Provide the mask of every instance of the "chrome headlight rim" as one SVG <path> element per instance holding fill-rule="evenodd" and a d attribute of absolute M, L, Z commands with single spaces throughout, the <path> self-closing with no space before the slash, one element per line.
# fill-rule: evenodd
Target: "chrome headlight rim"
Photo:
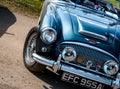
<path fill-rule="evenodd" d="M 50 27 L 46 27 L 48 28 L 44 28 L 41 32 L 41 33 L 40 37 L 42 41 L 46 44 L 51 44 L 55 42 L 57 38 L 57 34 L 56 30 Z M 50 32 L 54 34 L 51 35 L 55 35 L 52 37 L 55 37 L 51 39 L 53 40 L 49 41 L 45 38 L 46 32 Z"/>
<path fill-rule="evenodd" d="M 104 72 L 109 75 L 115 75 L 119 70 L 119 64 L 116 62 L 112 60 L 109 60 L 105 62 L 103 68 Z M 111 73 L 108 69 L 109 67 L 109 69 L 114 66 L 116 68 L 114 72 L 115 73 Z M 114 65 L 113 66 L 113 64 L 114 64 Z"/>
<path fill-rule="evenodd" d="M 62 52 L 62 57 L 65 61 L 69 62 L 73 61 L 77 58 L 77 54 L 75 49 L 72 47 L 65 47 Z M 70 50 L 73 54 L 73 58 L 69 59 L 68 60 L 65 56 L 65 52 L 66 54 L 69 48 Z"/>

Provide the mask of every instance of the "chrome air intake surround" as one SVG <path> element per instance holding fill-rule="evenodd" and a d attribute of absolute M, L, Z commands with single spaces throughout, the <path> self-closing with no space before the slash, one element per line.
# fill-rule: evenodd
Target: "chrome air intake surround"
<path fill-rule="evenodd" d="M 76 61 L 74 61 L 74 63 L 80 66 L 88 67 L 87 66 L 90 61 L 92 65 L 90 66 L 97 68 L 95 69 L 99 68 L 97 69 L 103 68 L 104 65 L 106 61 L 111 60 L 117 61 L 117 60 L 114 56 L 107 52 L 103 50 L 96 47 L 94 47 L 90 45 L 82 43 L 74 42 L 65 42 L 61 43 L 58 47 L 59 50 L 62 54 L 62 51 L 65 49 L 63 48 L 70 47 L 74 48 L 77 54 Z"/>

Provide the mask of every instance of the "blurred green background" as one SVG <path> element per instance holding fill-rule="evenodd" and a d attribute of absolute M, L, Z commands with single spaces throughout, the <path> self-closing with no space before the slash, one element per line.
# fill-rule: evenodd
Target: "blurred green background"
<path fill-rule="evenodd" d="M 27 15 L 30 14 L 28 15 L 33 15 L 38 16 L 42 8 L 42 7 L 44 0 L 0 0 L 0 5 L 4 6 L 8 6 L 6 7 L 13 9 L 17 11 L 18 10 L 22 12 Z"/>
<path fill-rule="evenodd" d="M 114 0 L 104 0 L 110 2 L 116 7 L 118 7 L 119 4 L 118 1 Z"/>
<path fill-rule="evenodd" d="M 0 4 L 3 5 L 5 5 L 16 8 L 17 5 L 18 8 L 16 9 L 23 8 L 21 10 L 28 13 L 28 12 L 32 12 L 38 15 L 41 10 L 44 0 L 0 0 Z M 112 4 L 116 7 L 119 7 L 120 4 L 115 0 L 106 0 L 104 1 L 108 1 L 112 3 L 114 3 Z"/>
<path fill-rule="evenodd" d="M 13 1 L 19 4 L 32 9 L 37 12 L 39 12 L 41 10 L 43 2 L 42 0 L 10 0 Z"/>

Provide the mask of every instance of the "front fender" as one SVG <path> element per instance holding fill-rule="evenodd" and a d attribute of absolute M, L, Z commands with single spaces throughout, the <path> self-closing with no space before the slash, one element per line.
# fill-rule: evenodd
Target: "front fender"
<path fill-rule="evenodd" d="M 70 36 L 71 38 L 73 34 L 74 35 L 72 30 L 73 30 L 71 19 L 68 9 L 68 7 L 66 7 L 66 4 L 62 4 L 61 6 L 61 4 L 57 2 L 57 3 L 51 1 L 50 3 L 50 1 L 48 2 L 49 1 L 45 2 L 44 6 L 43 7 L 43 11 L 42 9 L 39 25 L 39 29 L 40 31 L 45 28 L 48 27 L 50 27 L 56 30 L 58 34 L 58 38 L 61 37 L 61 39 L 65 40 L 70 39 Z"/>
<path fill-rule="evenodd" d="M 114 47 L 116 55 L 118 56 L 116 57 L 120 60 L 120 25 L 118 25 L 116 31 L 115 38 L 114 42 L 112 46 Z M 119 57 L 119 58 L 118 58 L 118 57 Z"/>
<path fill-rule="evenodd" d="M 39 26 L 40 31 L 41 30 L 47 27 L 51 27 L 52 28 L 57 29 L 57 24 L 56 17 L 55 14 L 56 16 L 55 12 L 56 14 L 56 9 L 54 8 L 56 8 L 54 4 L 50 3 L 52 2 L 48 0 L 49 1 L 46 0 L 44 3 L 40 17 Z"/>

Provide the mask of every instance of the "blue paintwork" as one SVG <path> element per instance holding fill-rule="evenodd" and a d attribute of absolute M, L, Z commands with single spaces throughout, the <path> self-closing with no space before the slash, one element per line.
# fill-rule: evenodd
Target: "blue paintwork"
<path fill-rule="evenodd" d="M 39 24 L 39 28 L 36 46 L 36 52 L 34 55 L 35 59 L 37 56 L 38 60 L 37 63 L 42 63 L 53 68 L 59 66 L 57 67 L 61 69 L 60 70 L 64 71 L 66 70 L 66 66 L 70 65 L 68 66 L 71 68 L 69 72 L 74 74 L 79 73 L 76 71 L 79 71 L 84 70 L 86 74 L 84 74 L 84 75 L 87 79 L 86 75 L 88 75 L 88 73 L 106 77 L 111 80 L 116 80 L 115 82 L 117 82 L 116 78 L 117 73 L 114 75 L 108 75 L 103 69 L 105 65 L 104 64 L 109 61 L 114 61 L 118 64 L 119 68 L 120 68 L 120 19 L 118 15 L 112 12 L 104 12 L 97 10 L 93 8 L 87 7 L 83 5 L 80 5 L 70 1 L 71 0 L 45 0 L 41 13 L 40 18 Z M 47 29 L 52 29 L 56 30 L 57 34 L 57 39 L 52 43 L 47 44 L 41 37 L 42 32 Z M 64 59 L 62 54 L 65 47 L 71 47 L 75 50 L 77 54 L 76 59 L 73 59 L 75 60 L 69 62 Z M 87 68 L 87 65 L 89 61 L 91 61 L 93 65 L 92 64 L 91 68 Z M 101 83 L 106 84 L 107 79 L 106 81 L 105 79 L 104 83 L 100 81 Z M 62 66 L 61 66 L 62 64 L 64 69 L 64 66 L 65 70 L 62 70 Z M 107 85 L 111 86 L 112 82 L 111 82 Z M 73 73 L 74 67 L 76 73 Z M 100 68 L 99 69 L 96 67 L 100 66 Z M 120 69 L 117 72 L 120 73 Z M 97 79 L 101 81 L 101 78 Z M 90 74 L 90 79 L 92 78 Z M 44 52 L 44 48 L 46 49 Z M 83 71 L 82 74 L 83 75 Z"/>
<path fill-rule="evenodd" d="M 41 14 L 40 21 L 39 26 L 40 24 L 40 31 L 46 27 L 51 27 L 57 30 L 58 34 L 58 37 L 57 42 L 72 41 L 84 43 L 88 44 L 93 45 L 110 53 L 113 55 L 118 59 L 119 59 L 120 49 L 120 24 L 112 25 L 111 24 L 119 22 L 119 19 L 117 19 L 102 12 L 79 5 L 77 5 L 71 2 L 68 2 L 60 0 L 53 0 L 49 1 L 46 0 L 44 5 L 43 10 Z M 86 31 L 94 33 L 107 38 L 107 40 L 105 41 L 89 36 L 85 36 L 87 35 L 80 34 L 80 31 Z M 97 42 L 95 44 L 91 44 L 88 40 L 93 40 Z"/>

